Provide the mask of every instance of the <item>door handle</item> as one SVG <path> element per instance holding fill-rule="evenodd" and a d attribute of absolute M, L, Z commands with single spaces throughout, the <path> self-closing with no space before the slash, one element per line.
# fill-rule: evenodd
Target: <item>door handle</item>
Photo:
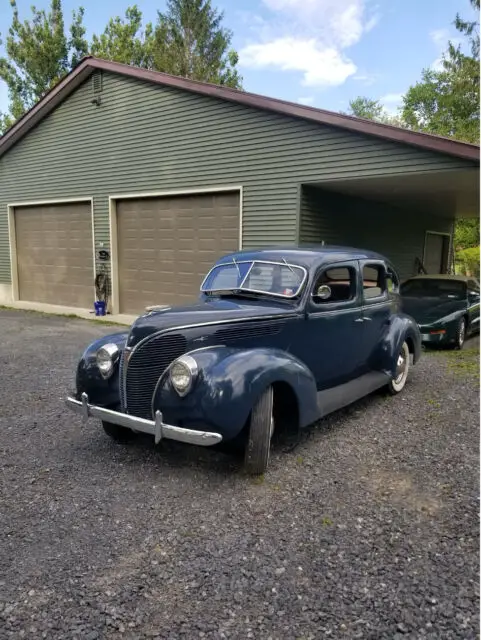
<path fill-rule="evenodd" d="M 360 323 L 364 322 L 364 318 L 359 318 L 354 321 L 356 322 L 360 322 Z"/>
<path fill-rule="evenodd" d="M 366 316 L 366 317 L 363 318 L 364 321 L 372 321 L 372 318 Z"/>

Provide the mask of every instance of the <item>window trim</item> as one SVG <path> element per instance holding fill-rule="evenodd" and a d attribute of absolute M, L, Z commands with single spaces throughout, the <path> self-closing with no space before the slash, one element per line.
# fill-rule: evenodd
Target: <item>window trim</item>
<path fill-rule="evenodd" d="M 251 264 L 240 285 L 237 289 L 250 293 L 255 293 L 265 295 L 276 298 L 291 299 L 295 299 L 300 297 L 306 282 L 308 275 L 307 269 L 302 265 L 286 262 L 273 261 L 261 259 L 253 259 L 249 260 L 245 259 L 226 262 L 216 263 L 208 272 L 204 278 L 200 286 L 200 292 L 205 295 L 215 294 L 219 292 L 231 290 L 226 288 L 214 289 L 205 289 L 204 285 L 213 271 L 217 268 L 225 266 L 233 266 L 241 264 Z M 242 288 L 242 284 L 247 278 L 251 270 L 255 263 L 262 264 L 268 264 L 291 268 L 300 269 L 303 273 L 303 277 L 295 294 L 291 295 L 282 294 L 247 288 Z"/>
<path fill-rule="evenodd" d="M 308 313 L 317 315 L 323 312 L 330 312 L 347 308 L 360 308 L 359 275 L 359 271 L 357 261 L 353 260 L 340 263 L 334 263 L 327 265 L 320 266 L 314 276 L 308 301 Z M 315 302 L 314 292 L 318 281 L 320 277 L 324 272 L 334 268 L 343 268 L 343 267 L 354 270 L 354 277 L 355 293 L 353 297 L 345 301 L 335 301 Z"/>
<path fill-rule="evenodd" d="M 361 289 L 362 302 L 363 306 L 382 303 L 389 301 L 390 293 L 386 282 L 388 270 L 386 261 L 375 259 L 371 260 L 368 259 L 360 261 L 359 273 Z M 364 267 L 374 266 L 383 268 L 384 272 L 384 281 L 385 289 L 381 295 L 370 298 L 366 298 L 364 294 L 364 274 L 363 276 Z"/>

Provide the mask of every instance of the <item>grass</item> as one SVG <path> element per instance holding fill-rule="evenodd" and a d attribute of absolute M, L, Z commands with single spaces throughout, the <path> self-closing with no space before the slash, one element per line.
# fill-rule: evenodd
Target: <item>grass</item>
<path fill-rule="evenodd" d="M 474 376 L 479 378 L 480 374 L 480 351 L 479 346 L 475 348 L 468 348 L 460 351 L 456 350 L 451 351 L 443 350 L 429 350 L 424 353 L 430 357 L 437 358 L 441 358 L 446 361 L 448 369 L 458 376 Z"/>

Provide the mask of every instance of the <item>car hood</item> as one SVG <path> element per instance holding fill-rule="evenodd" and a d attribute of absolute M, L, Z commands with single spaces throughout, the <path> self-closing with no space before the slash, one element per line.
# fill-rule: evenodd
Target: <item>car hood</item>
<path fill-rule="evenodd" d="M 432 297 L 422 297 L 424 298 L 403 296 L 401 299 L 401 304 L 403 312 L 413 317 L 418 324 L 428 324 L 434 322 L 463 309 L 464 305 L 463 301 L 455 300 L 442 300 Z"/>
<path fill-rule="evenodd" d="M 203 300 L 191 305 L 171 307 L 150 311 L 138 317 L 131 327 L 127 343 L 127 347 L 132 347 L 145 337 L 160 330 L 178 327 L 186 327 L 206 323 L 224 322 L 229 320 L 252 319 L 266 317 L 278 317 L 296 314 L 297 310 L 293 305 L 280 302 L 261 301 L 245 299 L 232 300 L 215 298 Z"/>

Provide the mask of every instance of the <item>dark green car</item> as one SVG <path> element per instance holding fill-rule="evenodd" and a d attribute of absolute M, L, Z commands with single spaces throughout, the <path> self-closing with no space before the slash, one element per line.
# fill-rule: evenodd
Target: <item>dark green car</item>
<path fill-rule="evenodd" d="M 403 312 L 414 318 L 420 329 L 423 343 L 427 345 L 445 345 L 460 349 L 469 335 L 479 331 L 480 315 L 480 286 L 478 280 L 472 277 L 457 275 L 421 275 L 410 278 L 401 284 L 400 291 L 402 308 Z"/>

